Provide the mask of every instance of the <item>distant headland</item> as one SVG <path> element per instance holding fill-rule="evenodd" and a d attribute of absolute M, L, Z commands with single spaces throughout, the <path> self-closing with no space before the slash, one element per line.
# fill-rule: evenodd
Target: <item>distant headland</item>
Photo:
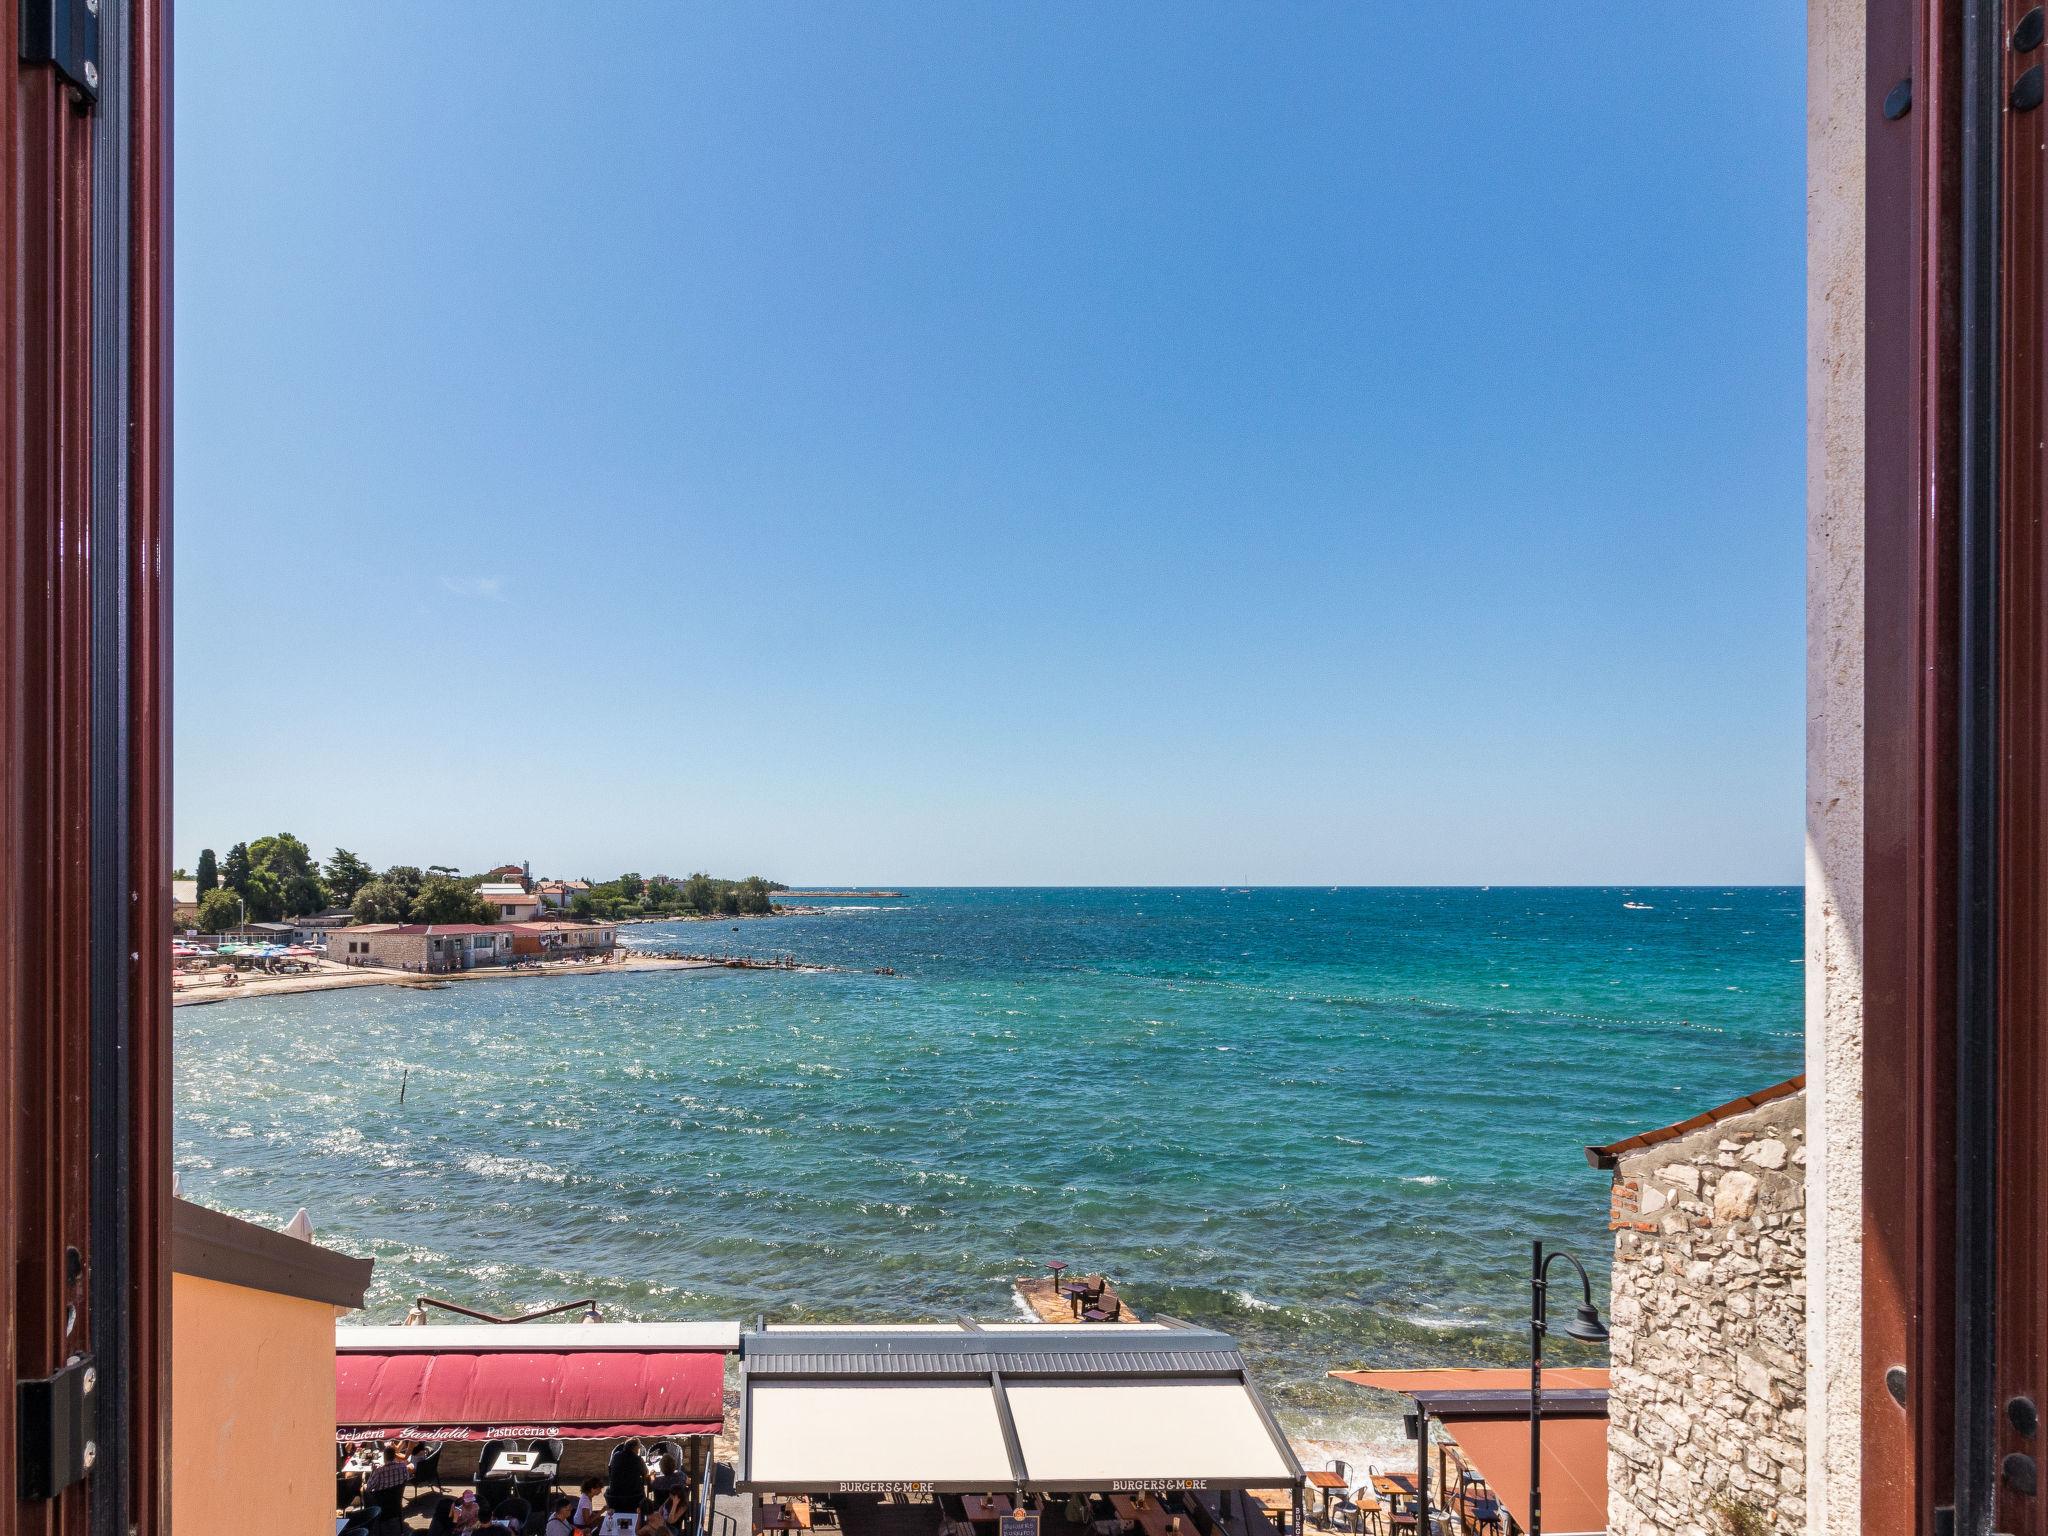
<path fill-rule="evenodd" d="M 904 893 L 899 890 L 875 889 L 792 889 L 784 887 L 776 890 L 771 898 L 777 902 L 792 902 L 805 900 L 854 898 L 875 899 L 901 899 Z"/>

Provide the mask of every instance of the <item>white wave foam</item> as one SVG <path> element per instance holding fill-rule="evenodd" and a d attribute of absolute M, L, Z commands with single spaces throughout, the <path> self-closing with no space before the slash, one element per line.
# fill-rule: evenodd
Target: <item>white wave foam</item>
<path fill-rule="evenodd" d="M 466 1171 L 481 1177 L 519 1180 L 557 1184 L 567 1183 L 567 1174 L 535 1160 L 478 1153 L 464 1158 L 459 1165 Z"/>

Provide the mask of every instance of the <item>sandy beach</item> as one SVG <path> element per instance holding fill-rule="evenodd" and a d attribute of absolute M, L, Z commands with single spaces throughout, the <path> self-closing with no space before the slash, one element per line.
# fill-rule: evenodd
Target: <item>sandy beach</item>
<path fill-rule="evenodd" d="M 235 985 L 223 984 L 227 969 L 174 975 L 174 1007 L 195 1006 L 254 998 L 372 986 L 392 986 L 433 989 L 455 984 L 563 978 L 655 970 L 698 973 L 730 968 L 716 961 L 636 955 L 621 951 L 609 960 L 599 962 L 559 961 L 517 968 L 481 967 L 467 971 L 433 974 L 365 966 L 345 966 L 325 961 L 314 962 L 311 970 L 285 976 L 238 972 Z"/>

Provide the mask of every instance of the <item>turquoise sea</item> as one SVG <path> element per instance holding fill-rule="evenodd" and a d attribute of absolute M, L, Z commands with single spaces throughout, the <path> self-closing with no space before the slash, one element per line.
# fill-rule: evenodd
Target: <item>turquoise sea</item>
<path fill-rule="evenodd" d="M 378 1260 L 370 1317 L 394 1321 L 419 1291 L 506 1310 L 596 1294 L 611 1316 L 892 1320 L 1009 1314 L 1009 1279 L 1054 1259 L 1111 1273 L 1136 1307 L 1234 1331 L 1291 1431 L 1339 1440 L 1382 1432 L 1384 1406 L 1322 1378 L 1334 1366 L 1525 1359 L 1527 1239 L 1564 1243 L 1604 1273 L 1607 1177 L 1588 1168 L 1582 1147 L 1673 1121 L 1801 1070 L 1801 894 L 1797 889 L 1447 889 L 913 890 L 901 901 L 840 903 L 825 915 L 625 928 L 635 946 L 792 954 L 848 973 L 619 974 L 416 990 L 373 988 L 176 1010 L 176 1163 L 190 1197 L 274 1225 L 306 1206 L 321 1240 Z"/>

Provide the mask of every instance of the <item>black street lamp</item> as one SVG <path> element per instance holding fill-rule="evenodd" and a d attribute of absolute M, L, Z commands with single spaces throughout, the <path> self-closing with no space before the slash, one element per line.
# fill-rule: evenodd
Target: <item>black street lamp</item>
<path fill-rule="evenodd" d="M 1603 1342 L 1610 1336 L 1593 1302 L 1590 1279 L 1582 1263 L 1569 1252 L 1559 1251 L 1546 1255 L 1540 1238 L 1532 1242 L 1532 1304 L 1530 1322 L 1532 1355 L 1531 1376 L 1531 1450 L 1528 1536 L 1541 1536 L 1540 1452 L 1541 1442 L 1541 1374 L 1543 1341 L 1547 1331 L 1547 1272 L 1551 1263 L 1560 1258 L 1567 1260 L 1577 1272 L 1582 1285 L 1583 1299 L 1572 1318 L 1561 1330 L 1567 1337 L 1588 1342 Z"/>

